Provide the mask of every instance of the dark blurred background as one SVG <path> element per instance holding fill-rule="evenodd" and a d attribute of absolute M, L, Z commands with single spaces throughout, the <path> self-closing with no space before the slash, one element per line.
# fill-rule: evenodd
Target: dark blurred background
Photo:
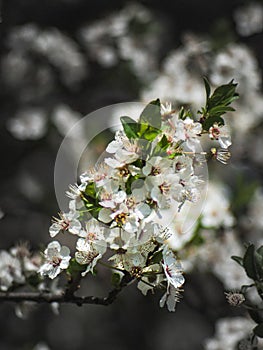
<path fill-rule="evenodd" d="M 56 155 L 63 137 L 74 123 L 90 112 L 107 105 L 122 102 L 141 100 L 143 90 L 147 89 L 163 70 L 163 63 L 169 52 L 183 46 L 185 34 L 213 38 L 212 50 L 219 50 L 231 42 L 245 45 L 253 54 L 257 63 L 258 93 L 262 92 L 263 44 L 263 35 L 261 30 L 244 36 L 237 30 L 234 13 L 237 9 L 250 3 L 249 1 L 229 0 L 200 1 L 192 0 L 137 1 L 135 6 L 126 1 L 48 0 L 39 1 L 21 0 L 1 0 L 1 23 L 0 52 L 1 58 L 0 121 L 0 157 L 1 161 L 0 202 L 0 249 L 8 249 L 18 241 L 29 241 L 32 249 L 39 249 L 40 243 L 46 244 L 49 240 L 48 230 L 51 218 L 58 210 L 54 191 L 53 174 Z M 109 349 L 118 350 L 128 349 L 197 350 L 203 349 L 204 340 L 213 336 L 216 319 L 244 314 L 240 309 L 231 309 L 225 300 L 223 283 L 211 272 L 198 270 L 188 275 L 183 298 L 174 314 L 158 307 L 159 295 L 145 297 L 133 286 L 123 292 L 115 303 L 109 307 L 61 305 L 60 316 L 55 316 L 46 304 L 37 308 L 24 320 L 16 317 L 13 305 L 0 304 L 0 350 L 42 349 L 46 346 L 53 350 Z M 237 169 L 245 167 L 245 174 L 251 173 L 260 184 L 262 176 L 261 160 L 256 160 L 254 166 L 246 169 L 251 160 L 247 150 L 236 161 Z M 86 283 L 92 285 L 93 294 L 104 295 L 108 286 L 107 275 L 102 274 L 96 279 L 90 278 Z M 189 69 L 194 69 L 194 61 Z"/>

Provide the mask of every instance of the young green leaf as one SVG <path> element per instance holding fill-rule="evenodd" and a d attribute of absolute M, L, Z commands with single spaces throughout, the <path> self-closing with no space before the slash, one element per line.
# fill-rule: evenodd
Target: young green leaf
<path fill-rule="evenodd" d="M 263 312 L 260 310 L 252 309 L 248 309 L 248 312 L 251 318 L 257 323 L 263 323 Z M 253 305 L 250 306 L 253 307 Z"/>
<path fill-rule="evenodd" d="M 139 119 L 139 123 L 144 123 L 154 128 L 159 129 L 161 126 L 161 110 L 160 105 L 161 107 L 160 100 L 158 99 L 149 103 L 144 109 L 141 114 Z"/>
<path fill-rule="evenodd" d="M 257 273 L 259 280 L 263 281 L 263 246 L 262 246 L 256 250 L 255 255 L 255 262 Z"/>
<path fill-rule="evenodd" d="M 208 118 L 204 121 L 203 125 L 203 129 L 207 131 L 208 131 L 216 122 L 219 126 L 224 125 L 224 119 L 219 116 L 212 116 Z"/>
<path fill-rule="evenodd" d="M 121 121 L 124 131 L 126 135 L 129 139 L 133 139 L 138 138 L 139 126 L 139 125 L 136 121 L 131 118 L 126 116 L 123 116 L 119 119 L 121 119 Z"/>
<path fill-rule="evenodd" d="M 243 258 L 242 258 L 238 256 L 231 256 L 231 259 L 238 263 L 239 265 L 243 267 Z"/>
<path fill-rule="evenodd" d="M 231 111 L 235 109 L 229 106 L 234 100 L 238 98 L 238 94 L 236 92 L 236 88 L 237 84 L 233 83 L 233 79 L 229 84 L 222 85 L 215 89 L 215 90 L 211 96 L 211 89 L 208 80 L 204 77 L 204 81 L 206 93 L 206 106 L 202 108 L 199 112 L 202 116 L 201 115 L 200 121 L 203 125 L 203 129 L 207 131 L 214 123 L 218 123 L 218 125 L 224 125 L 224 121 L 221 117 L 224 113 Z"/>
<path fill-rule="evenodd" d="M 75 258 L 74 258 L 70 260 L 69 266 L 67 270 L 68 273 L 73 276 L 74 275 L 78 273 L 78 272 L 82 272 L 85 271 L 86 267 L 86 265 L 81 265 L 77 262 Z"/>
<path fill-rule="evenodd" d="M 153 254 L 150 258 L 150 260 L 149 258 L 150 264 L 159 263 L 163 258 L 163 254 L 162 250 L 159 250 Z"/>
<path fill-rule="evenodd" d="M 220 106 L 227 106 L 233 102 L 234 100 L 238 98 L 238 95 L 235 90 L 237 85 L 232 80 L 229 84 L 222 85 L 217 88 L 216 88 L 211 97 L 210 96 L 207 102 L 207 110 L 210 111 L 213 107 Z"/>
<path fill-rule="evenodd" d="M 258 279 L 256 267 L 255 262 L 255 258 L 254 254 L 255 252 L 255 248 L 253 244 L 251 244 L 247 249 L 246 253 L 245 253 L 243 261 L 243 265 L 248 277 L 253 278 L 251 279 L 256 280 Z"/>
<path fill-rule="evenodd" d="M 138 138 L 143 139 L 149 141 L 153 141 L 156 137 L 161 131 L 158 129 L 157 129 L 146 123 L 141 123 L 140 125 L 139 123 L 140 129 L 138 133 Z"/>
<path fill-rule="evenodd" d="M 205 77 L 203 78 L 206 92 L 206 101 L 208 101 L 209 97 L 210 97 L 211 89 L 208 79 Z"/>

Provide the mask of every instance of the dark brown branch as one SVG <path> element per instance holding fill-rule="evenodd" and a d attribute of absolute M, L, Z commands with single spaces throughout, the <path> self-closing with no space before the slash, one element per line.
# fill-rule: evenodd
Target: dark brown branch
<path fill-rule="evenodd" d="M 88 296 L 84 297 L 80 296 L 76 296 L 70 293 L 53 294 L 45 292 L 46 293 L 28 292 L 0 292 L 0 302 L 19 302 L 30 301 L 38 303 L 50 303 L 54 302 L 63 303 L 72 303 L 81 306 L 84 304 L 93 304 L 102 305 L 106 306 L 112 304 L 116 298 L 123 288 L 127 286 L 134 278 L 128 273 L 124 275 L 119 286 L 110 291 L 107 297 L 100 297 Z"/>
<path fill-rule="evenodd" d="M 71 279 L 70 279 L 67 287 L 65 291 L 64 295 L 66 299 L 71 299 L 74 295 L 75 292 L 80 288 L 81 278 L 81 273 L 79 270 L 78 272 L 73 275 L 75 276 L 71 276 Z"/>

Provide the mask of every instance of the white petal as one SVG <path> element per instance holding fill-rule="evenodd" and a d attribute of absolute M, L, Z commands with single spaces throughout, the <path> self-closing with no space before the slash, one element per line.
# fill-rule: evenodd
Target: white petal
<path fill-rule="evenodd" d="M 102 208 L 99 213 L 98 218 L 101 221 L 105 223 L 108 223 L 112 221 L 111 214 L 112 213 L 111 210 L 104 208 Z"/>
<path fill-rule="evenodd" d="M 60 232 L 61 228 L 60 224 L 56 222 L 52 224 L 49 229 L 50 236 L 53 238 L 54 237 Z"/>
<path fill-rule="evenodd" d="M 118 168 L 122 166 L 123 164 L 121 163 L 117 160 L 113 158 L 105 158 L 105 160 L 104 160 L 106 164 L 110 166 L 112 168 Z"/>
<path fill-rule="evenodd" d="M 115 141 L 110 142 L 106 149 L 106 152 L 111 153 L 116 153 L 116 152 L 122 145 L 122 143 L 114 140 Z"/>
<path fill-rule="evenodd" d="M 91 247 L 89 243 L 86 239 L 82 238 L 79 238 L 76 245 L 76 249 L 79 251 L 84 252 L 89 252 L 91 251 Z"/>
<path fill-rule="evenodd" d="M 60 255 L 63 257 L 66 257 L 70 255 L 70 249 L 66 246 L 62 246 L 60 251 Z"/>
<path fill-rule="evenodd" d="M 60 266 L 55 266 L 57 267 L 52 268 L 49 272 L 48 274 L 49 278 L 54 279 L 61 271 Z"/>

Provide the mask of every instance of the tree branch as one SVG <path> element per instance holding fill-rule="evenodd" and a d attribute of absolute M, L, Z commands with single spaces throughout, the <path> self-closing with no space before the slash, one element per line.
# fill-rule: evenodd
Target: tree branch
<path fill-rule="evenodd" d="M 121 281 L 119 286 L 113 289 L 109 292 L 108 296 L 104 297 L 86 296 L 75 296 L 74 294 L 68 293 L 54 294 L 46 292 L 45 293 L 31 292 L 0 292 L 0 302 L 19 302 L 30 301 L 38 303 L 50 303 L 54 302 L 63 303 L 72 303 L 81 306 L 84 304 L 94 304 L 107 306 L 113 303 L 120 292 L 125 287 L 135 278 L 127 273 L 123 277 Z"/>

